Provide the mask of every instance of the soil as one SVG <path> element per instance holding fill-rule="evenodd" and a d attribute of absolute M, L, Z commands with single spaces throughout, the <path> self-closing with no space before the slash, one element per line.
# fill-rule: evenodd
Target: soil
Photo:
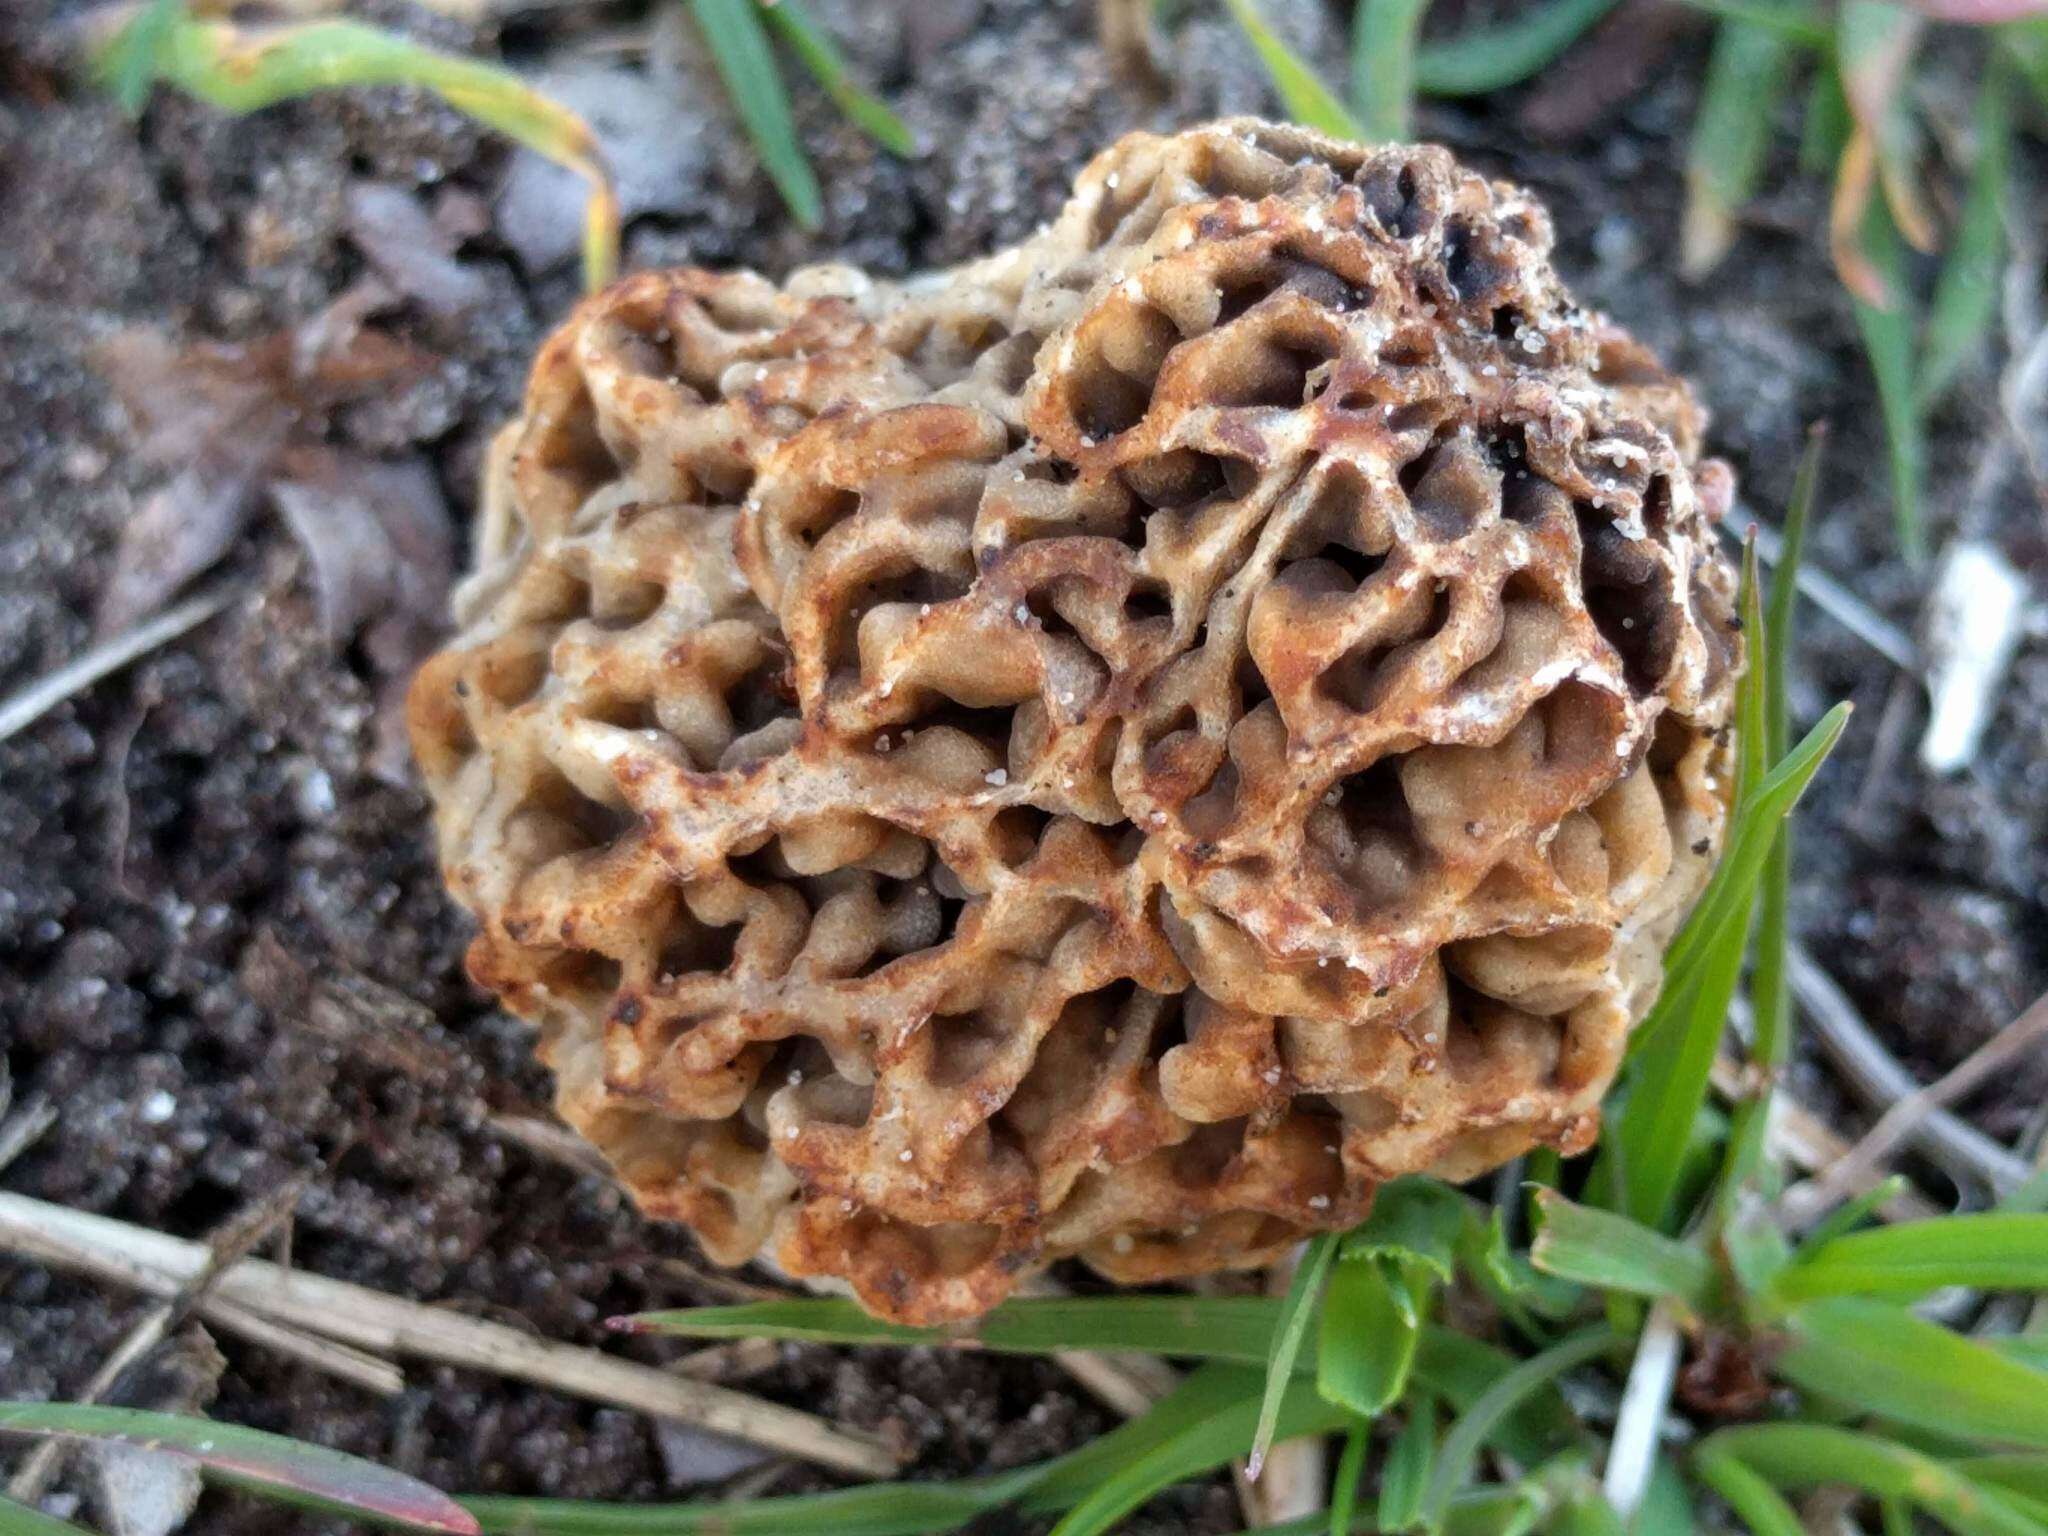
<path fill-rule="evenodd" d="M 522 1034 L 462 978 L 466 922 L 441 893 L 420 794 L 389 751 L 392 686 L 421 638 L 342 618 L 355 584 L 259 495 L 199 563 L 235 595 L 222 616 L 85 692 L 0 747 L 0 1040 L 16 1100 L 40 1092 L 60 1107 L 57 1125 L 0 1177 L 4 1188 L 192 1237 L 304 1175 L 289 1242 L 293 1264 L 592 1345 L 607 1314 L 727 1298 L 680 1232 L 639 1220 L 606 1181 L 531 1152 L 490 1128 L 492 1114 L 541 1113 L 549 1091 Z M 385 273 L 371 324 L 406 363 L 365 393 L 309 404 L 285 429 L 293 445 L 425 470 L 421 536 L 432 540 L 436 489 L 463 535 L 481 443 L 514 406 L 527 357 L 576 292 L 558 183 L 434 100 L 394 89 L 348 92 L 235 119 L 162 91 L 135 121 L 77 79 L 68 0 L 15 0 L 0 21 L 0 689 L 7 694 L 88 646 L 105 614 L 123 532 L 182 466 L 116 397 L 106 345 L 141 335 L 250 351 L 305 327 L 373 274 L 349 191 L 363 181 L 397 188 L 445 234 L 467 308 L 436 307 L 431 273 Z M 1168 46 L 1169 96 L 1150 100 L 1105 62 L 1082 0 L 923 0 L 913 9 L 819 0 L 812 7 L 926 146 L 899 163 L 850 130 L 807 80 L 794 84 L 801 130 L 827 193 L 824 229 L 797 229 L 758 170 L 676 5 L 545 8 L 492 31 L 393 0 L 361 14 L 443 45 L 507 57 L 608 106 L 631 209 L 626 265 L 745 263 L 773 273 L 826 257 L 896 274 L 981 253 L 1049 217 L 1084 158 L 1124 129 L 1272 107 L 1262 75 L 1218 6 L 1181 5 Z M 1517 114 L 1530 92 L 1423 110 L 1421 132 L 1547 196 L 1566 274 L 1697 381 L 1751 508 L 1776 515 L 1809 422 L 1833 424 L 1832 469 L 1811 559 L 1909 629 L 1929 578 L 1894 558 L 1877 407 L 1848 309 L 1824 252 L 1824 189 L 1790 164 L 1797 114 L 1732 259 L 1696 287 L 1672 273 L 1684 148 L 1704 46 L 1689 32 L 1642 92 L 1566 138 L 1538 141 Z M 1951 779 L 1925 777 L 1911 751 L 1926 710 L 1916 687 L 1898 690 L 1891 747 L 1879 729 L 1899 674 L 1869 647 L 1809 609 L 1794 694 L 1801 724 L 1844 696 L 1859 712 L 1803 819 L 1796 907 L 1807 938 L 1902 1061 L 1930 1076 L 1986 1038 L 2048 982 L 2048 644 L 2027 639 L 1976 762 Z M 384 1403 L 230 1338 L 213 1413 L 379 1458 L 453 1489 L 637 1500 L 715 1493 L 732 1465 L 701 1439 L 500 1379 L 411 1364 L 405 1394 Z M 981 1472 L 1061 1452 L 1113 1421 L 1048 1363 L 791 1346 L 744 1389 L 897 1436 L 921 1477 Z M 128 1294 L 0 1259 L 0 1397 L 73 1396 L 137 1316 Z M 2048 552 L 2042 506 L 2022 483 L 1965 495 L 1995 425 L 1996 353 L 1984 356 L 1933 422 L 1929 507 L 1938 537 L 1964 522 L 2039 580 Z M 1235 1530 L 1236 1503 L 1221 1480 L 1157 1500 L 1130 1531 Z M 2048 1063 L 1983 1091 L 1967 1110 L 1992 1135 L 2034 1134 Z M 1267 0 L 1266 9 L 1309 58 L 1342 59 L 1336 7 Z M 208 1536 L 289 1528 L 276 1511 L 210 1494 L 186 1529 Z M 1864 1110 L 1806 1057 L 1794 1086 L 1854 1132 Z M 824 1486 L 818 1473 L 790 1467 L 767 1490 Z M 661 89 L 607 89 L 628 68 Z M 644 1341 L 624 1347 L 653 1361 L 680 1351 Z"/>

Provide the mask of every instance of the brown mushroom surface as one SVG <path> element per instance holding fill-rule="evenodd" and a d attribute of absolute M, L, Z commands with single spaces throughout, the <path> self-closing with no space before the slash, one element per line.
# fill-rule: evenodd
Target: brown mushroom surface
<path fill-rule="evenodd" d="M 1724 820 L 1726 729 L 1740 646 L 1713 526 L 1730 500 L 1726 468 L 1697 459 L 1702 418 L 1683 382 L 1558 285 L 1543 208 L 1427 146 L 1361 148 L 1250 120 L 1127 137 L 1089 165 L 1061 218 L 1025 244 L 964 268 L 898 284 L 819 266 L 776 285 L 750 273 L 646 272 L 586 301 L 540 353 L 521 419 L 499 439 L 460 637 L 419 674 L 410 713 L 451 889 L 480 919 L 471 972 L 537 1028 L 565 1118 L 606 1154 L 647 1212 L 688 1222 L 715 1258 L 844 1279 L 878 1315 L 920 1323 L 977 1315 L 1063 1255 L 1133 1283 L 1270 1260 L 1307 1232 L 1357 1222 L 1381 1181 L 1419 1170 L 1465 1179 L 1537 1144 L 1583 1149 L 1630 1030 L 1658 988 L 1661 950 L 1709 871 Z"/>

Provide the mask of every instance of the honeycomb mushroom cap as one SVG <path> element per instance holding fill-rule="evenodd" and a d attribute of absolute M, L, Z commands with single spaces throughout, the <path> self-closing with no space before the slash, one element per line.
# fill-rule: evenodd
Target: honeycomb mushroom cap
<path fill-rule="evenodd" d="M 541 351 L 523 411 L 491 457 L 478 569 L 459 600 L 462 633 L 418 677 L 410 712 L 450 888 L 480 921 L 471 974 L 537 1027 L 564 1117 L 606 1154 L 647 1213 L 688 1222 L 714 1257 L 844 1280 L 876 1314 L 920 1324 L 982 1313 L 1045 1263 L 1069 1255 L 1130 1283 L 1269 1261 L 1309 1231 L 1356 1223 L 1381 1181 L 1420 1170 L 1462 1180 L 1540 1143 L 1578 1151 L 1719 841 L 1736 636 L 1731 572 L 1712 534 L 1731 494 L 1725 467 L 1697 459 L 1702 418 L 1683 382 L 1558 285 L 1543 208 L 1431 147 L 1362 148 L 1251 120 L 1120 141 L 1088 166 L 1062 216 L 1025 244 L 964 268 L 894 285 L 819 266 L 776 285 L 750 273 L 646 272 L 585 301 Z"/>

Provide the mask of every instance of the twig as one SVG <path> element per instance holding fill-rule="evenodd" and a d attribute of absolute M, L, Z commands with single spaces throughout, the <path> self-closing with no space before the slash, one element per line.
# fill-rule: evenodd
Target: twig
<path fill-rule="evenodd" d="M 55 1105 L 46 1097 L 39 1093 L 28 1098 L 0 1126 L 0 1172 L 7 1167 L 46 1133 L 57 1122 L 58 1114 Z"/>
<path fill-rule="evenodd" d="M 1661 1297 L 1652 1307 L 1638 1343 L 1616 1419 L 1603 1485 L 1604 1496 L 1625 1524 L 1631 1519 L 1647 1488 L 1655 1458 L 1659 1434 L 1667 1412 L 1679 1362 L 1681 1334 L 1671 1300 Z"/>
<path fill-rule="evenodd" d="M 1899 667 L 1917 674 L 1920 668 L 1919 652 L 1912 638 L 1831 577 L 1809 563 L 1802 563 L 1796 577 L 1797 589 L 1844 628 Z M 1720 524 L 1722 533 L 1738 545 L 1747 527 L 1756 527 L 1759 554 L 1765 563 L 1775 566 L 1783 544 L 1780 533 L 1740 507 Z"/>
<path fill-rule="evenodd" d="M 1844 1192 L 1875 1177 L 1881 1167 L 1930 1114 L 1957 1101 L 1996 1072 L 2014 1062 L 2048 1036 L 2048 995 L 2044 995 L 1937 1081 L 1905 1095 L 1892 1104 L 1858 1142 L 1801 1189 L 1787 1192 L 1795 1210 L 1811 1213 L 1841 1198 Z"/>
<path fill-rule="evenodd" d="M 32 683 L 0 705 L 0 742 L 14 735 L 53 708 L 150 651 L 174 639 L 223 611 L 234 595 L 231 590 L 217 589 L 194 597 L 98 645 Z"/>
<path fill-rule="evenodd" d="M 1868 1104 L 1887 1106 L 1916 1092 L 1918 1083 L 1881 1043 L 1840 988 L 1801 945 L 1788 945 L 1788 975 L 1796 997 L 1805 1009 L 1815 1038 L 1851 1088 Z M 2024 1160 L 1945 1110 L 1934 1109 L 1916 1119 L 1907 1140 L 1954 1177 L 1979 1180 L 2000 1195 L 2024 1180 L 2030 1172 Z"/>
<path fill-rule="evenodd" d="M 192 1312 L 223 1268 L 243 1255 L 295 1207 L 307 1181 L 302 1177 L 291 1181 L 249 1211 L 228 1222 L 207 1248 L 205 1266 L 175 1295 L 148 1308 L 98 1366 L 75 1400 L 87 1404 L 99 1402 L 128 1368 L 155 1350 Z M 35 1447 L 8 1484 L 8 1496 L 25 1504 L 36 1504 L 59 1471 L 69 1446 L 64 1440 L 50 1439 Z"/>
<path fill-rule="evenodd" d="M 537 1156 L 579 1173 L 610 1179 L 613 1175 L 609 1165 L 595 1148 L 558 1121 L 534 1115 L 491 1113 L 485 1123 L 491 1131 Z"/>
<path fill-rule="evenodd" d="M 900 1461 L 878 1436 L 796 1410 L 572 1345 L 537 1339 L 512 1327 L 468 1317 L 364 1287 L 245 1258 L 225 1270 L 215 1282 L 215 1294 L 275 1322 L 375 1353 L 414 1356 L 518 1379 L 577 1396 L 675 1420 L 756 1443 L 843 1472 L 872 1477 L 892 1475 Z M 183 1283 L 204 1270 L 205 1247 L 126 1223 L 0 1192 L 0 1243 L 51 1264 L 120 1279 L 141 1268 Z"/>

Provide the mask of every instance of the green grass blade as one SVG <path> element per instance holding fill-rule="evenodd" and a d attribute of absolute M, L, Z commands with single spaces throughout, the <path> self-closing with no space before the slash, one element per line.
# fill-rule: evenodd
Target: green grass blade
<path fill-rule="evenodd" d="M 203 1468 L 253 1492 L 287 1498 L 321 1510 L 418 1531 L 476 1533 L 479 1525 L 459 1504 L 431 1485 L 373 1462 L 281 1436 L 199 1418 L 89 1405 L 0 1402 L 0 1432 L 126 1444 L 190 1458 Z"/>
<path fill-rule="evenodd" d="M 161 80 L 224 111 L 241 114 L 327 89 L 375 85 L 406 85 L 432 91 L 457 110 L 583 176 L 591 186 L 584 243 L 585 282 L 594 288 L 609 280 L 616 268 L 618 233 L 617 200 L 595 139 L 581 118 L 527 86 L 508 70 L 474 59 L 443 53 L 359 22 L 328 20 L 245 33 L 226 23 L 194 21 L 178 9 L 153 53 Z M 95 72 L 107 79 L 109 53 L 103 49 L 94 62 Z"/>
<path fill-rule="evenodd" d="M 1724 1221 L 1732 1202 L 1760 1171 L 1770 1102 L 1776 1083 L 1790 1062 L 1793 1013 L 1787 959 L 1790 932 L 1790 888 L 1795 819 L 1787 816 L 1769 850 L 1761 877 L 1750 993 L 1754 1015 L 1751 1057 L 1760 1087 L 1735 1107 L 1722 1186 Z M 1781 548 L 1766 604 L 1761 664 L 1765 762 L 1774 767 L 1783 760 L 1790 746 L 1788 667 L 1796 642 L 1797 575 L 1819 482 L 1825 436 L 1818 428 L 1811 433 L 1796 475 L 1783 526 Z"/>
<path fill-rule="evenodd" d="M 1281 1317 L 1281 1301 L 1265 1297 L 1159 1296 L 1031 1298 L 1010 1301 L 973 1323 L 947 1329 L 922 1329 L 878 1321 L 850 1300 L 809 1298 L 650 1313 L 612 1320 L 613 1329 L 708 1339 L 764 1337 L 796 1341 L 857 1345 L 929 1345 L 985 1349 L 1003 1353 L 1048 1354 L 1071 1349 L 1118 1349 L 1262 1365 L 1271 1357 L 1274 1333 Z"/>
<path fill-rule="evenodd" d="M 2048 1447 L 2048 1375 L 2006 1358 L 1977 1342 L 1885 1302 L 1845 1297 L 1811 1301 L 1794 1308 L 1786 1319 L 1791 1342 L 1777 1360 L 1777 1374 L 1799 1387 L 1855 1405 L 1860 1411 L 1933 1432 L 2031 1448 Z"/>
<path fill-rule="evenodd" d="M 1260 58 L 1288 116 L 1296 122 L 1338 139 L 1359 140 L 1367 136 L 1339 99 L 1304 62 L 1297 58 L 1265 21 L 1254 0 L 1227 0 L 1232 14 Z"/>
<path fill-rule="evenodd" d="M 1916 562 L 1924 558 L 1926 541 L 1920 507 L 1925 455 L 1924 431 L 1914 377 L 1915 319 L 1911 294 L 1905 280 L 1902 244 L 1882 199 L 1872 196 L 1863 221 L 1862 251 L 1885 291 L 1886 303 L 1876 305 L 1853 293 L 1849 296 L 1856 323 L 1875 381 L 1886 438 L 1896 536 L 1903 556 Z"/>
<path fill-rule="evenodd" d="M 481 1496 L 463 1501 L 489 1536 L 691 1536 L 695 1533 L 719 1536 L 922 1536 L 951 1531 L 1005 1503 L 1024 1481 L 981 1479 L 966 1483 L 886 1483 L 816 1494 L 746 1500 L 708 1500 L 685 1503 L 630 1505 L 571 1500 Z"/>
<path fill-rule="evenodd" d="M 791 107 L 754 0 L 688 0 L 733 105 L 768 174 L 797 223 L 806 230 L 816 230 L 823 220 L 823 201 L 818 182 L 799 141 Z"/>
<path fill-rule="evenodd" d="M 1795 1510 L 1767 1480 L 1728 1453 L 1703 1451 L 1695 1457 L 1694 1467 L 1700 1481 L 1723 1499 L 1753 1536 L 1807 1536 L 1806 1529 Z"/>
<path fill-rule="evenodd" d="M 1947 1286 L 2048 1290 L 2048 1214 L 1979 1213 L 1935 1218 L 1848 1233 L 1809 1248 L 1777 1277 L 1773 1292 L 1784 1301 L 1848 1295 L 1918 1295 Z"/>
<path fill-rule="evenodd" d="M 1517 1367 L 1518 1359 L 1497 1347 L 1433 1323 L 1423 1329 L 1413 1372 L 1416 1382 L 1461 1414 L 1473 1407 Z M 1571 1413 L 1560 1392 L 1546 1384 L 1531 1398 L 1519 1400 L 1491 1431 L 1488 1440 L 1523 1466 L 1533 1466 L 1570 1441 Z"/>
<path fill-rule="evenodd" d="M 1839 738 L 1851 712 L 1847 702 L 1834 706 L 1765 777 L 1752 802 L 1740 809 L 1726 854 L 1699 906 L 1675 941 L 1667 959 L 1667 975 L 1681 979 L 1736 921 L 1738 904 L 1746 906 L 1779 828 Z"/>
<path fill-rule="evenodd" d="M 1697 1311 L 1705 1306 L 1713 1281 L 1713 1266 L 1705 1253 L 1623 1216 L 1574 1203 L 1551 1189 L 1537 1192 L 1542 1221 L 1531 1250 L 1531 1262 L 1544 1272 L 1591 1286 L 1653 1298 L 1670 1297 Z"/>
<path fill-rule="evenodd" d="M 1514 21 L 1472 29 L 1457 36 L 1423 46 L 1417 51 L 1414 76 L 1417 89 L 1427 95 L 1457 97 L 1489 94 L 1534 77 L 1611 11 L 1618 0 L 1547 0 L 1520 13 Z"/>
<path fill-rule="evenodd" d="M 1424 1390 L 1409 1394 L 1405 1420 L 1381 1468 L 1376 1523 L 1385 1531 L 1406 1531 L 1420 1519 L 1438 1444 L 1437 1408 L 1434 1396 Z"/>
<path fill-rule="evenodd" d="M 1410 1282 L 1396 1261 L 1370 1257 L 1342 1259 L 1332 1270 L 1323 1307 L 1317 1365 L 1318 1388 L 1326 1399 L 1361 1416 L 1372 1418 L 1397 1401 L 1405 1390 L 1419 1340 L 1427 1281 Z"/>
<path fill-rule="evenodd" d="M 1360 1484 L 1371 1439 L 1371 1419 L 1354 1415 L 1347 1425 L 1343 1447 L 1332 1483 L 1328 1529 L 1331 1536 L 1346 1536 L 1354 1526 Z"/>
<path fill-rule="evenodd" d="M 807 12 L 800 0 L 758 0 L 759 10 L 766 22 L 789 46 L 844 116 L 889 152 L 905 159 L 915 153 L 915 139 L 906 124 L 878 97 L 858 84 L 834 42 Z"/>
<path fill-rule="evenodd" d="M 1673 1224 L 1678 1193 L 1685 1177 L 1692 1130 L 1707 1094 L 1713 1064 L 1739 978 L 1747 940 L 1752 892 L 1738 889 L 1727 908 L 1727 927 L 1719 942 L 1703 954 L 1698 973 L 1673 996 L 1669 1011 L 1661 997 L 1643 1028 L 1654 1031 L 1641 1054 L 1613 1132 L 1620 1212 L 1645 1226 L 1662 1229 Z"/>
<path fill-rule="evenodd" d="M 175 30 L 186 22 L 186 0 L 150 0 L 146 7 L 122 28 L 108 44 L 100 68 L 103 76 L 118 105 L 131 117 L 139 114 L 159 73 L 161 57 Z"/>
<path fill-rule="evenodd" d="M 83 1528 L 0 1495 L 0 1536 L 87 1536 Z"/>
<path fill-rule="evenodd" d="M 1617 1336 L 1603 1326 L 1579 1333 L 1521 1362 L 1499 1378 L 1464 1411 L 1445 1438 L 1424 1499 L 1423 1518 L 1432 1529 L 1440 1528 L 1454 1492 L 1470 1477 L 1479 1450 L 1506 1415 L 1540 1389 L 1552 1386 L 1558 1376 L 1600 1354 L 1617 1342 Z"/>
<path fill-rule="evenodd" d="M 1998 306 L 2013 128 L 2012 83 L 2001 56 L 1994 51 L 1987 63 L 1975 108 L 1976 152 L 1965 201 L 1930 303 L 1917 386 L 1922 409 L 1940 399 L 1964 365 L 1980 350 Z"/>
<path fill-rule="evenodd" d="M 1826 1242 L 1862 1226 L 1886 1205 L 1906 1192 L 1912 1184 L 1904 1175 L 1893 1174 L 1885 1177 L 1868 1190 L 1836 1207 L 1806 1235 L 1803 1245 L 1807 1251 L 1813 1251 Z"/>
<path fill-rule="evenodd" d="M 1669 1454 L 1658 1454 L 1648 1486 L 1629 1528 L 1632 1536 L 1693 1536 L 1700 1528 L 1687 1480 Z"/>
<path fill-rule="evenodd" d="M 1681 237 L 1681 268 L 1686 274 L 1699 277 L 1719 264 L 1734 242 L 1738 214 L 1756 193 L 1774 131 L 1777 105 L 1790 80 L 1791 67 L 1800 45 L 1787 35 L 1756 22 L 1727 20 L 1717 30 L 1688 147 L 1686 171 L 1687 203 Z"/>
<path fill-rule="evenodd" d="M 1283 1390 L 1262 1405 L 1248 1396 L 1223 1411 L 1186 1425 L 1178 1434 L 1146 1455 L 1127 1462 L 1088 1491 L 1055 1527 L 1052 1536 L 1099 1536 L 1152 1496 L 1170 1485 L 1205 1473 L 1244 1453 L 1248 1437 L 1254 1438 L 1255 1448 L 1272 1440 L 1325 1433 L 1346 1423 L 1348 1415 L 1322 1399 L 1308 1380 L 1282 1374 Z"/>
<path fill-rule="evenodd" d="M 2048 1456 L 2023 1453 L 2005 1453 L 1959 1459 L 1953 1465 L 1956 1471 L 1974 1481 L 1996 1487 L 2025 1500 L 2031 1505 L 2048 1505 Z"/>
<path fill-rule="evenodd" d="M 1826 1426 L 1806 1424 L 1773 1424 L 1720 1430 L 1702 1443 L 1698 1459 L 1703 1462 L 1725 1453 L 1778 1487 L 1797 1488 L 1833 1484 L 1860 1488 L 1876 1497 L 1907 1500 L 1962 1536 L 2039 1536 L 2038 1528 L 1994 1493 L 1940 1461 L 1881 1438 Z"/>
<path fill-rule="evenodd" d="M 1404 141 L 1412 137 L 1417 38 L 1429 0 L 1360 0 L 1356 8 L 1352 44 L 1351 88 L 1362 137 L 1369 142 Z"/>
<path fill-rule="evenodd" d="M 1814 17 L 1806 5 L 1775 3 L 1769 0 L 1682 0 L 1690 8 L 1729 22 L 1737 22 L 1768 31 L 1787 41 L 1809 50 L 1831 50 L 1834 38 L 1832 28 Z"/>
<path fill-rule="evenodd" d="M 1278 1417 L 1291 1384 L 1297 1357 L 1317 1306 L 1339 1239 L 1337 1234 L 1325 1233 L 1312 1238 L 1305 1246 L 1282 1306 L 1281 1320 L 1274 1333 L 1256 1430 L 1248 1457 L 1247 1474 L 1255 1480 L 1275 1432 Z"/>

